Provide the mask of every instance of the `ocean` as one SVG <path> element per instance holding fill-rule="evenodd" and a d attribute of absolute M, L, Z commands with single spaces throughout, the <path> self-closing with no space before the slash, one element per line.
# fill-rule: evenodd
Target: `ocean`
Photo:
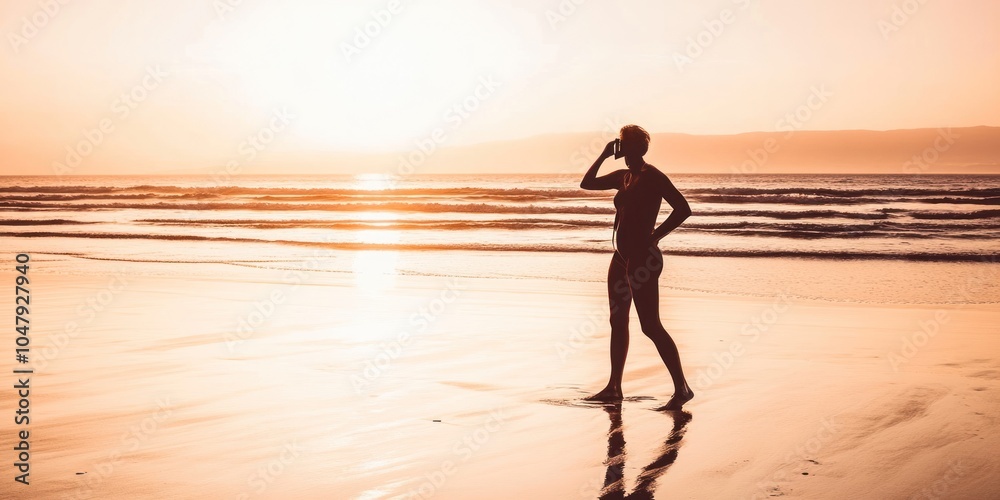
<path fill-rule="evenodd" d="M 287 176 L 240 176 L 225 180 L 202 176 L 130 176 L 0 177 L 0 229 L 5 237 L 66 237 L 71 238 L 262 242 L 341 249 L 441 250 L 610 253 L 614 191 L 585 191 L 578 189 L 579 175 L 428 175 L 396 178 L 380 175 Z M 950 262 L 995 260 L 1000 251 L 1000 175 L 712 175 L 675 174 L 669 177 L 692 205 L 693 216 L 659 244 L 666 255 L 750 257 L 794 256 L 821 259 L 882 259 Z M 670 210 L 664 201 L 660 222 Z"/>

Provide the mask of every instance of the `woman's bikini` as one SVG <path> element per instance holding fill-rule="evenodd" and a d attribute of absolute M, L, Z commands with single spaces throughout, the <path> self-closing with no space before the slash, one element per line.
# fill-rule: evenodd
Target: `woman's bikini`
<path fill-rule="evenodd" d="M 628 260 L 619 250 L 617 246 L 617 232 L 623 213 L 627 214 L 636 208 L 638 204 L 641 200 L 634 196 L 629 196 L 625 193 L 631 188 L 636 185 L 639 179 L 630 170 L 625 173 L 623 180 L 623 186 L 618 191 L 614 197 L 614 204 L 616 208 L 616 215 L 614 223 L 612 239 L 613 246 L 615 250 L 615 257 L 621 260 L 624 265 Z"/>

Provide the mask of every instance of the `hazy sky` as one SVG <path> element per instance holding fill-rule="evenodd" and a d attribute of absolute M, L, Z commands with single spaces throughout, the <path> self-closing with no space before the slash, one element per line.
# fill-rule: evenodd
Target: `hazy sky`
<path fill-rule="evenodd" d="M 650 131 L 718 134 L 774 130 L 786 114 L 809 105 L 808 119 L 794 125 L 806 129 L 886 129 L 1000 124 L 1000 2 L 993 0 L 815 0 L 707 1 L 489 0 L 347 1 L 263 0 L 5 0 L 0 6 L 0 28 L 6 45 L 0 51 L 0 173 L 51 174 L 55 163 L 71 164 L 72 173 L 135 172 L 178 166 L 221 164 L 234 157 L 247 158 L 256 150 L 302 154 L 336 151 L 380 152 L 411 149 L 420 140 L 450 146 L 560 132 L 603 130 L 611 123 L 640 123 Z"/>

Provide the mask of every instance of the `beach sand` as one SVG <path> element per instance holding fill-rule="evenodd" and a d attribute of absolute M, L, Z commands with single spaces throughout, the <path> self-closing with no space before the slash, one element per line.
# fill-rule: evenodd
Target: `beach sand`
<path fill-rule="evenodd" d="M 539 257 L 539 262 L 590 270 L 583 281 L 492 275 L 411 272 L 405 262 L 442 258 L 421 252 L 404 258 L 379 252 L 337 252 L 336 259 L 356 262 L 353 271 L 291 271 L 274 263 L 214 264 L 105 261 L 32 253 L 31 485 L 3 480 L 3 496 L 17 498 L 553 498 L 637 497 L 680 498 L 999 498 L 997 416 L 1000 412 L 1000 308 L 997 304 L 856 302 L 806 298 L 767 286 L 750 293 L 707 293 L 692 287 L 662 287 L 662 321 L 676 341 L 697 397 L 680 412 L 653 411 L 671 396 L 668 373 L 634 320 L 621 409 L 582 405 L 576 400 L 603 387 L 608 371 L 606 292 L 599 280 L 608 256 L 587 254 Z M 715 258 L 669 259 L 686 268 L 712 267 Z M 453 257 L 473 269 L 492 257 L 465 253 Z M 779 265 L 813 267 L 853 264 L 788 259 Z M 895 272 L 919 273 L 933 264 L 894 263 Z M 8 446 L 16 430 L 7 416 L 0 430 Z M 0 391 L 7 413 L 17 405 L 11 389 Z M 13 356 L 3 356 L 2 368 L 12 383 Z M 53 248 L 39 239 L 21 247 Z M 743 265 L 762 265 L 767 259 L 747 259 Z"/>

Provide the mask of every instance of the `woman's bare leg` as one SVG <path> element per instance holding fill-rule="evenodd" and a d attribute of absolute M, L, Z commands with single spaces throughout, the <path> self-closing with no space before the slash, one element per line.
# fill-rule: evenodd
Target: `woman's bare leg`
<path fill-rule="evenodd" d="M 659 315 L 658 279 L 662 268 L 662 257 L 658 250 L 652 250 L 646 259 L 631 258 L 628 274 L 630 281 L 630 287 L 643 333 L 652 340 L 660 356 L 670 373 L 674 386 L 674 395 L 664 408 L 668 410 L 677 409 L 695 396 L 684 377 L 678 350 L 674 341 L 662 325 Z"/>
<path fill-rule="evenodd" d="M 611 330 L 610 349 L 611 373 L 607 386 L 598 393 L 585 399 L 599 401 L 616 401 L 621 400 L 623 396 L 621 387 L 624 368 L 628 350 L 629 340 L 628 326 L 632 297 L 628 282 L 625 263 L 620 256 L 614 255 L 609 267 L 608 278 L 608 288 Z"/>

